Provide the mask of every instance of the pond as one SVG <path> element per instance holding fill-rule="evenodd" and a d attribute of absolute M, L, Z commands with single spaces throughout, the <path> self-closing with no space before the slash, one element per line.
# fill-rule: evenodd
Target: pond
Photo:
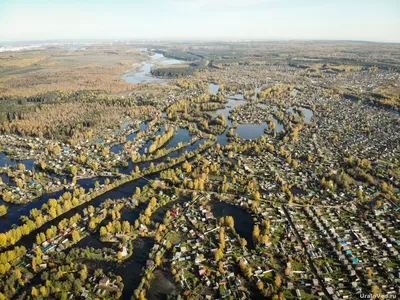
<path fill-rule="evenodd" d="M 224 108 L 214 111 L 210 112 L 211 116 L 215 117 L 222 114 L 224 116 L 227 121 L 227 125 L 228 125 L 226 129 L 222 134 L 218 135 L 217 136 L 217 143 L 221 145 L 222 146 L 226 145 L 228 143 L 228 139 L 227 135 L 226 135 L 232 125 L 232 123 L 229 119 L 230 114 L 233 109 L 238 106 L 246 103 L 246 101 L 242 99 L 243 100 L 239 100 L 234 98 L 228 98 L 228 102 L 225 104 Z"/>
<path fill-rule="evenodd" d="M 228 122 L 228 123 L 229 128 L 232 124 L 229 118 L 231 111 L 235 109 L 235 107 L 242 105 L 246 103 L 246 101 L 242 99 L 232 98 L 228 98 L 228 102 L 226 103 L 224 108 L 211 112 L 211 115 L 215 117 L 222 114 Z"/>
<path fill-rule="evenodd" d="M 188 196 L 181 196 L 179 200 L 177 201 L 172 201 L 161 207 L 156 210 L 152 215 L 150 219 L 156 223 L 162 223 L 165 215 L 167 211 L 171 211 L 177 203 L 182 204 L 190 199 L 190 197 Z"/>
<path fill-rule="evenodd" d="M 144 203 L 138 203 L 140 204 L 133 209 L 124 209 L 121 211 L 121 215 L 120 222 L 126 221 L 131 222 L 132 226 L 139 216 L 141 211 L 147 207 L 148 206 Z"/>
<path fill-rule="evenodd" d="M 97 261 L 89 260 L 84 260 L 83 263 L 87 266 L 89 270 L 93 272 L 96 268 L 102 268 L 105 274 L 111 272 L 122 277 L 124 286 L 121 299 L 130 300 L 133 294 L 135 289 L 138 287 L 141 280 L 141 276 L 143 267 L 145 267 L 149 252 L 153 247 L 155 242 L 152 238 L 146 237 L 138 237 L 133 243 L 133 252 L 131 256 L 121 263 L 115 262 Z"/>
<path fill-rule="evenodd" d="M 310 123 L 313 116 L 313 111 L 310 109 L 304 107 L 300 107 L 300 110 L 304 113 L 305 117 L 305 123 Z"/>
<path fill-rule="evenodd" d="M 254 226 L 254 222 L 250 214 L 242 208 L 236 206 L 228 203 L 222 202 L 213 201 L 211 204 L 212 213 L 213 213 L 215 217 L 219 218 L 228 216 L 232 216 L 235 222 L 234 226 L 236 231 L 241 237 L 246 239 L 247 243 L 247 248 L 254 249 L 254 245 L 252 237 L 253 230 Z"/>
<path fill-rule="evenodd" d="M 274 122 L 275 126 L 274 130 L 276 133 L 280 133 L 284 129 L 284 125 L 277 120 L 273 115 L 270 115 L 270 119 Z"/>
<path fill-rule="evenodd" d="M 164 300 L 171 299 L 171 297 L 176 297 L 178 292 L 177 289 L 174 278 L 170 270 L 170 265 L 166 263 L 154 271 L 154 277 L 151 282 L 150 287 L 147 293 L 147 299 L 152 300 Z"/>
<path fill-rule="evenodd" d="M 219 85 L 213 83 L 209 83 L 208 90 L 209 88 L 209 93 L 213 94 L 217 94 L 219 90 Z"/>
<path fill-rule="evenodd" d="M 178 130 L 175 130 L 175 131 L 174 135 L 166 145 L 165 148 L 168 149 L 176 147 L 180 142 L 182 143 L 186 143 L 190 141 L 191 140 L 191 136 L 190 135 L 189 130 L 182 128 L 178 128 Z"/>
<path fill-rule="evenodd" d="M 138 133 L 143 131 L 147 130 L 148 125 L 144 123 L 141 123 L 141 124 L 138 131 L 133 132 L 126 136 L 126 140 L 127 142 L 129 141 L 133 141 L 136 137 Z"/>
<path fill-rule="evenodd" d="M 227 102 L 223 108 L 215 111 L 209 112 L 211 116 L 215 117 L 219 115 L 224 115 L 227 122 L 228 126 L 224 133 L 217 136 L 217 143 L 223 146 L 227 144 L 228 140 L 226 135 L 229 129 L 232 125 L 232 123 L 229 119 L 231 112 L 238 106 L 246 104 L 247 102 L 244 98 L 243 94 L 239 93 L 232 96 L 227 96 Z M 241 138 L 246 139 L 256 139 L 264 134 L 264 129 L 268 128 L 268 124 L 264 123 L 258 124 L 239 124 L 235 130 L 235 131 Z M 217 93 L 219 89 L 219 85 L 210 82 L 208 88 L 210 93 Z M 276 123 L 275 132 L 280 133 L 283 129 L 283 125 L 278 122 L 275 118 L 270 118 Z M 252 98 L 256 99 L 257 95 L 261 90 L 259 87 L 255 89 L 256 95 Z M 260 104 L 262 109 L 268 107 L 264 104 Z"/>
<path fill-rule="evenodd" d="M 299 110 L 303 113 L 305 118 L 304 117 L 304 122 L 306 123 L 310 123 L 313 116 L 313 111 L 310 109 L 302 106 L 297 109 Z M 295 108 L 294 107 L 290 107 L 287 111 L 291 114 L 299 114 L 299 112 L 295 110 Z"/>
<path fill-rule="evenodd" d="M 231 112 L 238 106 L 243 105 L 247 103 L 242 94 L 235 94 L 237 95 L 227 97 L 228 102 L 225 104 L 224 108 L 213 111 L 209 113 L 214 117 L 223 114 L 227 120 L 228 126 L 227 130 L 222 134 L 217 136 L 217 143 L 223 146 L 227 144 L 228 140 L 226 134 L 233 123 L 229 119 Z M 264 123 L 258 124 L 239 124 L 235 130 L 239 137 L 245 139 L 256 139 L 260 137 L 264 134 L 264 130 L 268 128 L 268 124 Z M 284 127 L 273 115 L 269 115 L 271 119 L 275 124 L 274 132 L 279 133 L 283 131 Z M 260 107 L 260 108 L 265 109 L 269 107 L 267 104 L 260 103 L 256 105 Z M 213 83 L 209 83 L 209 91 L 215 91 L 215 85 Z M 278 110 L 278 106 L 272 106 L 272 111 Z M 260 92 L 260 88 L 256 88 L 256 93 Z"/>
<path fill-rule="evenodd" d="M 117 154 L 117 153 L 121 152 L 124 148 L 124 143 L 119 144 L 115 145 L 110 148 L 110 152 Z"/>
<path fill-rule="evenodd" d="M 243 139 L 250 140 L 254 140 L 260 138 L 263 134 L 264 136 L 264 130 L 268 128 L 268 126 L 265 122 L 260 124 L 239 124 L 235 130 L 234 132 L 241 138 Z"/>

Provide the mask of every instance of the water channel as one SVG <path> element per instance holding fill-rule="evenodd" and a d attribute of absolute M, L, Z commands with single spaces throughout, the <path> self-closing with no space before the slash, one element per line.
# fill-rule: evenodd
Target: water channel
<path fill-rule="evenodd" d="M 132 256 L 122 264 L 111 262 L 85 261 L 90 269 L 101 267 L 106 273 L 110 271 L 121 276 L 124 282 L 123 299 L 130 299 L 134 290 L 138 285 L 141 279 L 141 271 L 146 262 L 148 254 L 154 243 L 153 239 L 145 237 L 133 241 L 134 250 Z M 122 185 L 109 191 L 87 203 L 83 204 L 52 220 L 18 241 L 15 245 L 23 245 L 29 249 L 36 240 L 36 234 L 44 231 L 53 225 L 57 225 L 62 219 L 71 217 L 77 213 L 81 212 L 90 205 L 97 207 L 107 199 L 129 198 L 137 187 L 141 188 L 149 182 L 145 179 L 141 178 Z M 216 202 L 212 204 L 212 211 L 216 217 L 233 216 L 235 221 L 235 229 L 240 236 L 246 239 L 248 249 L 254 249 L 254 244 L 252 240 L 252 233 L 254 226 L 254 222 L 250 214 L 243 209 L 227 203 Z M 167 84 L 164 80 L 153 77 L 150 72 L 154 65 L 162 65 L 180 63 L 180 61 L 168 59 L 161 54 L 152 55 L 149 61 L 141 65 L 140 71 L 131 71 L 123 76 L 125 82 L 140 83 L 157 82 L 163 84 Z M 5 218 L 1 218 L 0 227 L 1 232 L 7 231 L 11 225 L 19 222 L 19 216 L 27 215 L 32 208 L 38 208 L 50 198 L 58 198 L 65 191 L 60 191 L 44 195 L 37 200 L 23 205 L 11 205 Z M 239 94 L 228 98 L 228 102 L 224 108 L 216 111 L 214 115 L 224 114 L 228 122 L 228 127 L 223 134 L 217 136 L 217 142 L 223 145 L 227 144 L 226 133 L 232 125 L 228 118 L 231 110 L 238 106 L 246 103 L 242 95 Z M 237 129 L 239 135 L 244 138 L 255 138 L 263 134 L 266 124 L 243 124 Z M 179 128 L 173 137 L 163 146 L 167 149 L 176 147 L 179 142 L 185 143 L 190 141 L 191 137 L 187 129 Z M 179 156 L 185 151 L 192 151 L 197 149 L 205 140 L 198 140 L 183 149 L 174 151 L 164 157 L 151 161 L 155 164 L 166 161 Z M 78 243 L 75 247 L 85 247 L 102 248 L 105 244 L 100 242 L 97 236 L 89 236 Z M 127 220 L 133 223 L 138 217 L 140 212 L 145 206 L 139 205 L 136 209 L 122 211 L 121 221 Z M 152 217 L 152 221 L 160 223 L 167 210 L 171 210 L 176 202 L 171 202 L 157 210 Z M 130 161 L 127 167 L 118 169 L 122 173 L 129 174 L 137 165 L 142 169 L 148 167 L 151 162 L 144 162 L 135 164 Z M 77 182 L 87 190 L 93 187 L 95 181 L 104 182 L 105 178 L 94 178 L 90 179 L 83 179 Z M 0 158 L 0 166 L 15 165 L 19 162 L 8 159 L 4 154 Z M 112 153 L 122 152 L 124 144 L 111 146 Z M 218 93 L 219 86 L 211 83 L 209 88 L 211 93 Z M 146 176 L 147 180 L 158 179 L 159 172 Z M 137 131 L 127 135 L 127 141 L 132 141 L 136 137 Z M 24 161 L 30 170 L 34 165 L 33 161 Z M 146 125 L 140 126 L 139 132 L 147 129 Z M 149 141 L 142 149 L 148 148 L 153 141 Z M 277 128 L 280 123 L 276 122 Z M 5 182 L 8 179 L 4 177 Z"/>

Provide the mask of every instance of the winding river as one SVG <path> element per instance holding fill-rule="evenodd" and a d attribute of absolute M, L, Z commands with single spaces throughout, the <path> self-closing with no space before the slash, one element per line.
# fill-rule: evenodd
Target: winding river
<path fill-rule="evenodd" d="M 166 65 L 181 64 L 182 61 L 174 59 L 167 58 L 162 54 L 156 53 L 150 56 L 150 60 L 142 63 L 135 63 L 132 65 L 134 68 L 126 72 L 122 77 L 123 80 L 128 83 L 144 84 L 149 83 L 159 83 L 165 85 L 169 83 L 165 80 L 152 76 L 151 72 L 152 68 L 156 65 L 160 65 L 161 66 Z M 136 50 L 145 52 L 150 53 L 150 51 L 146 48 L 137 48 Z"/>

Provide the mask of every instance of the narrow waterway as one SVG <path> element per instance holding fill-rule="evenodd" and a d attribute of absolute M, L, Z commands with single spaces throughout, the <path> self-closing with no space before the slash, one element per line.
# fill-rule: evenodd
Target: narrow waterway
<path fill-rule="evenodd" d="M 55 192 L 44 194 L 32 201 L 25 204 L 17 204 L 7 203 L 3 201 L 1 203 L 7 206 L 7 214 L 0 218 L 0 232 L 5 232 L 12 228 L 13 225 L 20 225 L 20 218 L 23 216 L 29 216 L 31 210 L 35 208 L 40 209 L 43 204 L 47 203 L 49 199 L 57 199 L 61 196 L 66 192 L 73 192 L 73 190 L 68 190 L 62 189 Z M 113 179 L 110 177 L 97 177 L 93 178 L 87 178 L 78 180 L 77 184 L 85 189 L 86 192 L 88 192 L 90 188 L 94 188 L 97 180 L 100 185 L 104 183 L 107 178 L 111 180 Z"/>
<path fill-rule="evenodd" d="M 83 263 L 87 266 L 90 271 L 94 271 L 98 268 L 102 268 L 105 274 L 111 272 L 122 277 L 124 286 L 121 299 L 126 300 L 130 300 L 135 290 L 139 285 L 141 278 L 142 269 L 146 266 L 146 262 L 148 258 L 148 254 L 153 247 L 155 242 L 152 238 L 146 237 L 138 237 L 133 243 L 133 252 L 131 256 L 122 263 L 114 262 L 97 261 L 89 260 L 84 260 Z"/>
<path fill-rule="evenodd" d="M 4 152 L 0 152 L 0 167 L 16 166 L 21 163 L 22 164 L 24 164 L 26 169 L 28 170 L 32 170 L 34 167 L 34 160 L 32 159 L 20 160 L 10 159 Z"/>
<path fill-rule="evenodd" d="M 154 244 L 154 240 L 150 238 L 138 238 L 134 243 L 134 250 L 133 255 L 122 264 L 87 261 L 94 266 L 99 266 L 105 269 L 113 272 L 119 275 L 123 278 L 125 287 L 123 293 L 123 299 L 130 299 L 134 290 L 138 285 L 141 279 L 140 275 L 143 267 L 147 259 L 147 255 Z M 29 249 L 36 240 L 37 233 L 45 231 L 53 225 L 57 225 L 62 219 L 71 217 L 77 213 L 81 213 L 86 208 L 90 205 L 97 207 L 107 199 L 117 199 L 130 197 L 135 191 L 137 187 L 142 188 L 149 182 L 145 179 L 142 178 L 126 183 L 102 195 L 87 203 L 85 203 L 54 219 L 20 240 L 16 245 L 23 245 Z M 217 217 L 228 216 L 233 216 L 235 220 L 235 229 L 241 237 L 245 238 L 248 243 L 248 248 L 253 249 L 252 233 L 254 225 L 252 218 L 246 211 L 240 208 L 229 204 L 216 202 L 212 206 L 213 212 Z M 0 229 L 3 231 L 10 227 L 14 223 L 18 224 L 20 215 L 28 214 L 32 208 L 38 208 L 50 198 L 58 198 L 65 191 L 61 191 L 44 195 L 36 201 L 31 202 L 25 205 L 9 207 L 18 207 L 15 211 L 11 210 L 5 219 L 0 224 Z M 226 133 L 232 125 L 228 118 L 231 110 L 235 107 L 246 103 L 242 95 L 237 95 L 229 98 L 226 107 L 215 112 L 224 115 L 228 121 L 228 127 L 225 132 L 217 137 L 219 143 L 223 145 L 227 143 Z M 153 161 L 154 164 L 167 161 L 173 158 L 178 157 L 185 151 L 194 151 L 206 140 L 198 140 L 183 149 L 174 151 L 163 157 Z M 174 136 L 165 146 L 166 149 L 176 147 L 179 142 L 185 143 L 189 141 L 191 137 L 187 129 L 179 128 Z M 97 235 L 91 235 L 78 243 L 75 247 L 92 247 L 98 249 L 103 247 L 104 243 L 100 242 Z M 133 222 L 138 218 L 139 214 L 143 207 L 141 206 L 131 210 L 122 210 L 121 221 L 126 220 Z M 165 206 L 157 210 L 152 217 L 152 221 L 161 223 L 166 211 L 171 209 L 176 202 L 170 202 Z M 94 187 L 95 181 L 99 181 L 101 185 L 106 178 L 93 178 L 91 179 L 83 179 L 77 182 L 87 190 Z M 142 169 L 148 167 L 151 162 L 146 162 L 135 164 L 130 162 L 127 168 L 121 168 L 120 171 L 127 174 L 134 170 L 136 165 Z M 0 158 L 0 162 L 6 165 L 16 165 L 18 162 Z M 113 152 L 117 153 L 123 150 L 123 144 L 115 145 Z M 127 136 L 127 140 L 133 140 L 136 136 L 138 132 L 133 132 Z M 145 177 L 149 180 L 158 178 L 159 172 Z M 33 167 L 33 162 L 28 162 L 28 166 Z M 139 131 L 146 130 L 142 126 Z M 145 146 L 151 145 L 151 140 Z"/>
<path fill-rule="evenodd" d="M 28 235 L 21 238 L 15 245 L 23 245 L 29 250 L 36 241 L 36 235 L 40 232 L 45 231 L 53 225 L 57 226 L 57 225 L 62 219 L 71 217 L 77 213 L 81 213 L 84 209 L 91 205 L 98 208 L 101 203 L 108 199 L 114 199 L 127 198 L 133 195 L 137 187 L 142 188 L 149 182 L 145 179 L 142 178 L 126 183 L 118 187 L 103 194 L 89 202 L 87 202 L 77 207 L 72 209 L 64 214 L 46 223 L 41 227 L 35 230 Z M 158 172 L 147 176 L 145 177 L 149 180 L 158 178 Z"/>

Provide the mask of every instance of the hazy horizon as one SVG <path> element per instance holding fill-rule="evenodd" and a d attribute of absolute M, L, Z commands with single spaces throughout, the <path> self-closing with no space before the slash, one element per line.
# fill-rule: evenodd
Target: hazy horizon
<path fill-rule="evenodd" d="M 108 0 L 99 1 L 89 0 L 84 2 L 75 0 L 51 2 L 43 0 L 30 1 L 26 0 L 5 0 L 0 3 L 0 42 L 4 43 L 37 41 L 38 42 L 54 41 L 115 40 L 206 41 L 228 40 L 279 41 L 299 40 L 342 41 L 358 41 L 396 43 L 400 43 L 400 35 L 397 31 L 400 27 L 399 6 L 398 1 L 389 0 L 379 1 L 374 0 L 336 1 L 323 0 L 319 1 L 305 0 L 300 4 L 294 0 L 249 0 L 245 1 L 233 0 L 168 0 L 132 1 L 122 0 L 113 2 Z"/>

